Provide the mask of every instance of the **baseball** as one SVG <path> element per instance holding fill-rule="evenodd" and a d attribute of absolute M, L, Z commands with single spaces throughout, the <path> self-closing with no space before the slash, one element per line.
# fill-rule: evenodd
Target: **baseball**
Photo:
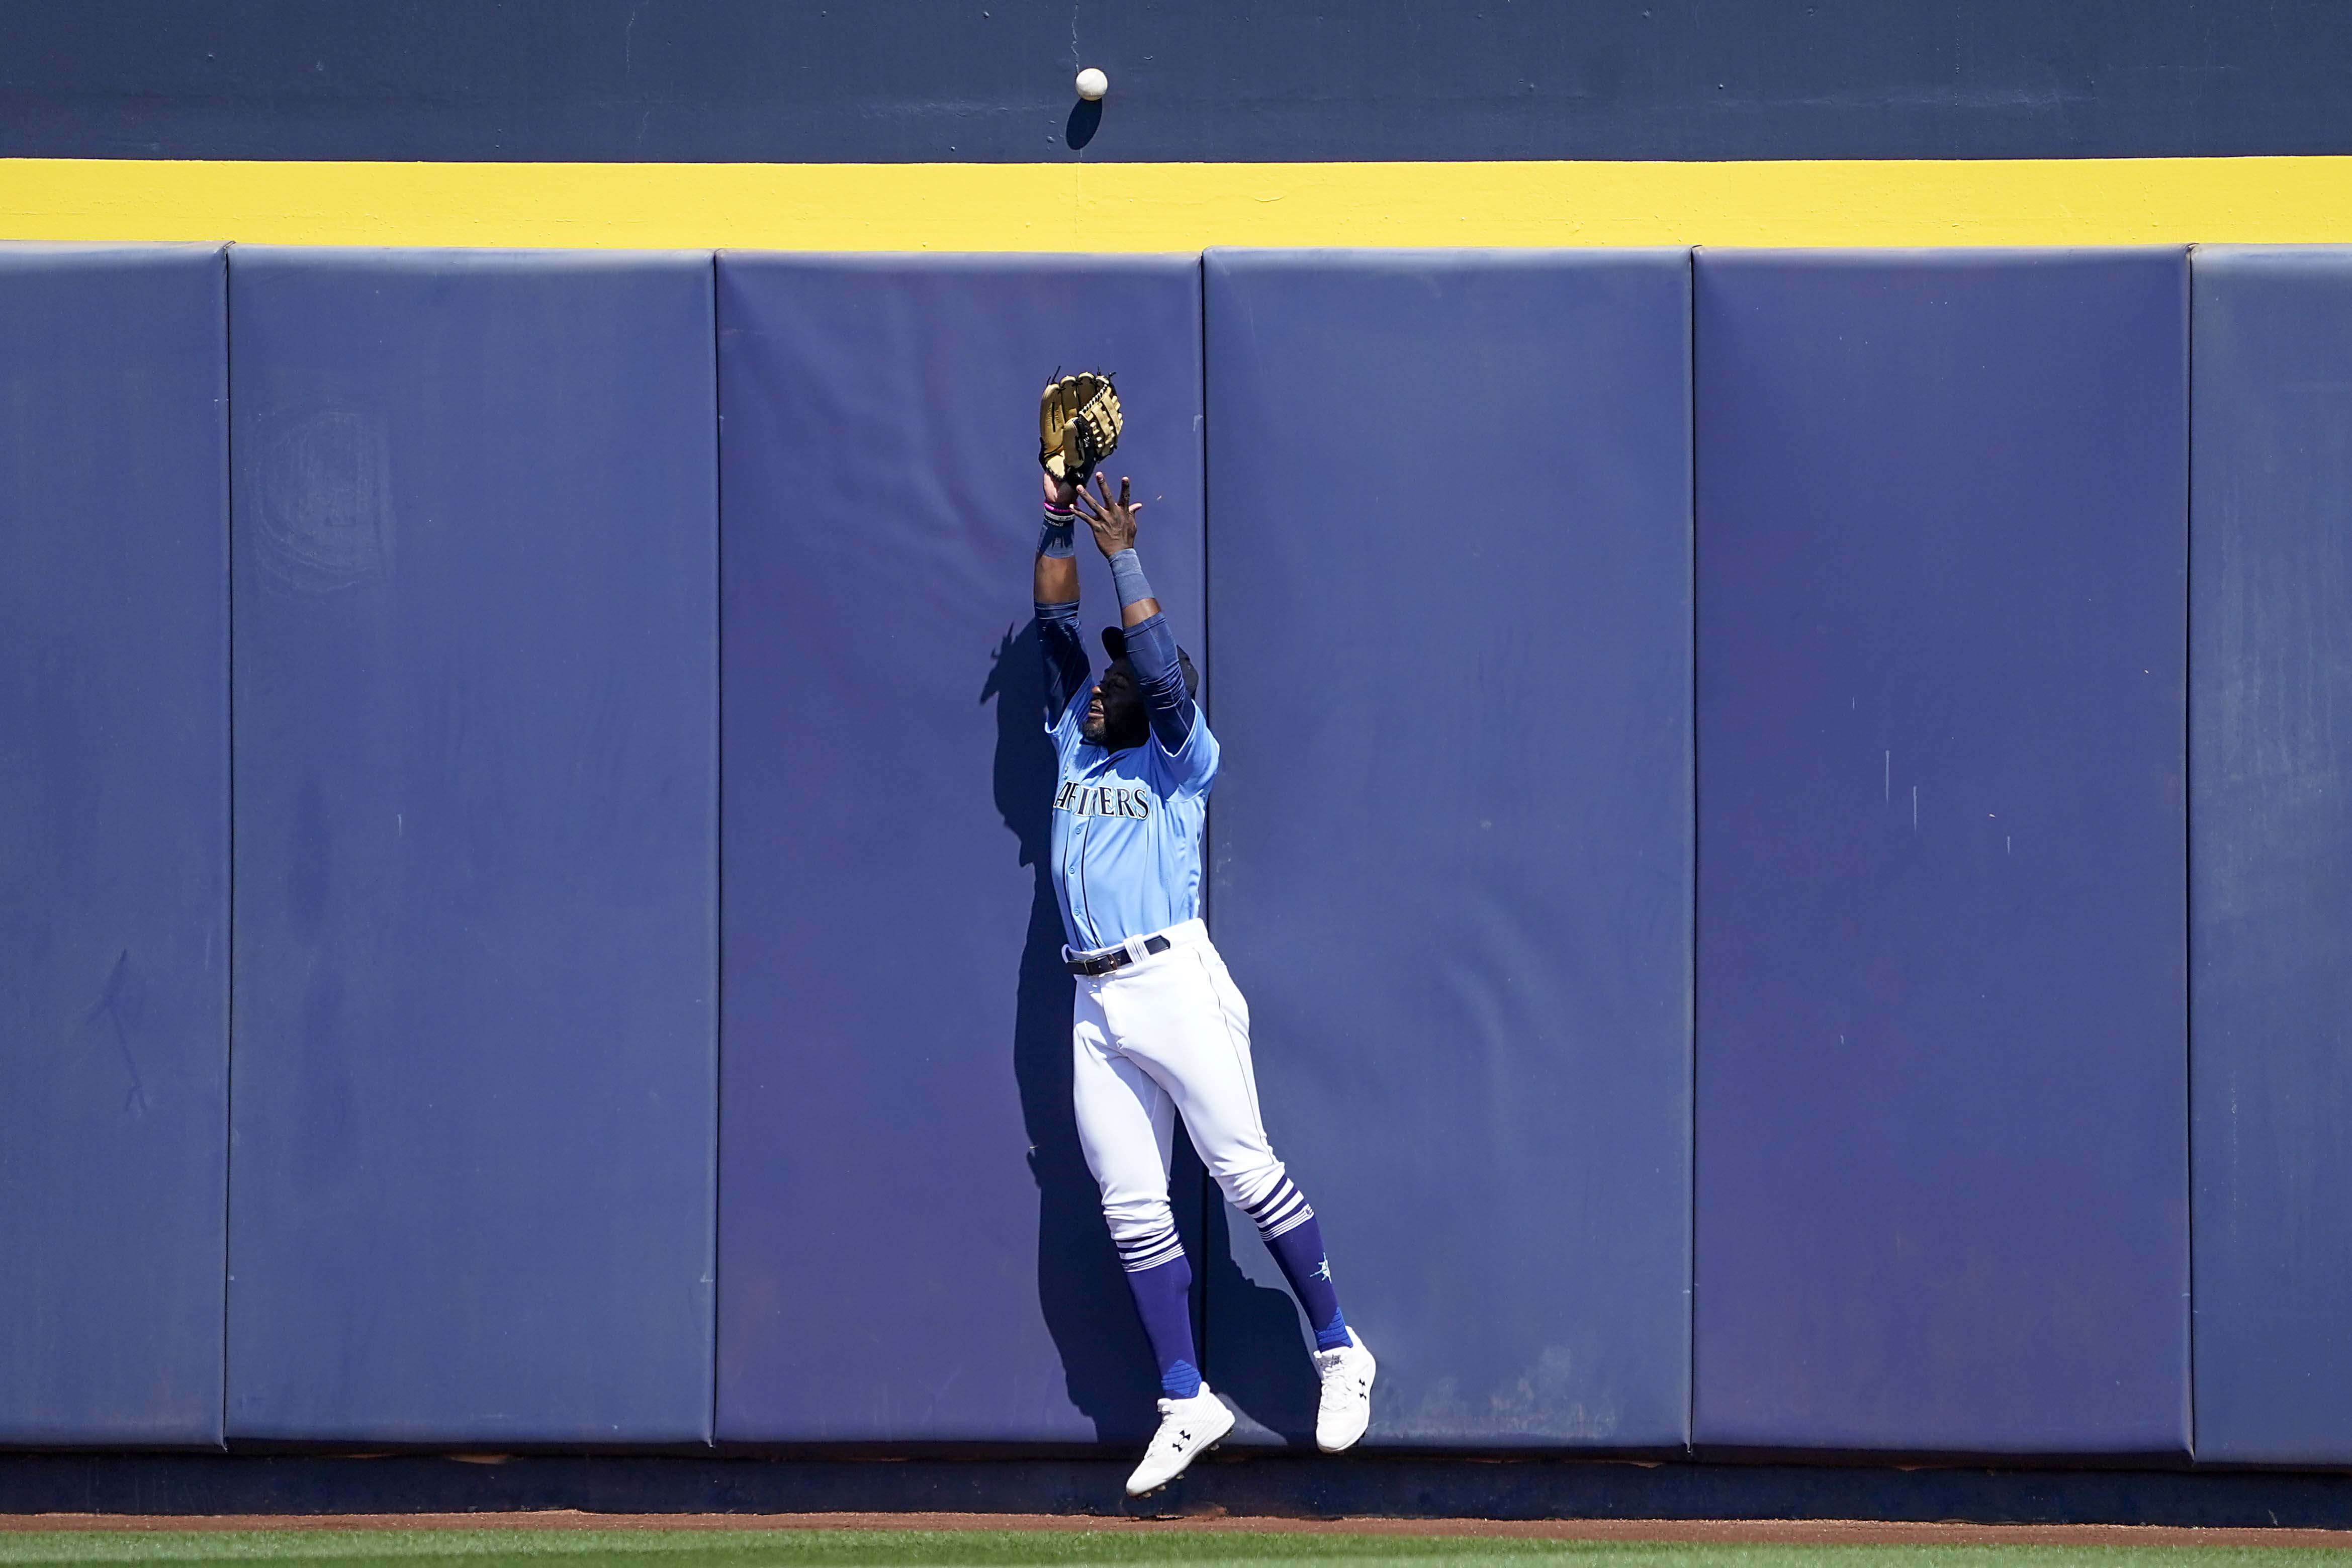
<path fill-rule="evenodd" d="M 1078 72 L 1076 78 L 1076 90 L 1080 98 L 1089 101 L 1100 100 L 1108 91 L 1108 78 L 1104 71 L 1096 68 L 1086 68 Z"/>

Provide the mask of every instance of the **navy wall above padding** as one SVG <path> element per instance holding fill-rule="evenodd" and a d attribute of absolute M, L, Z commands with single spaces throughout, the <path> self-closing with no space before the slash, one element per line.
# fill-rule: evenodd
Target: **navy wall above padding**
<path fill-rule="evenodd" d="M 987 0 L 985 5 L 887 0 L 831 5 L 733 0 L 650 6 L 638 0 L 407 0 L 397 5 L 256 0 L 214 6 L 168 0 L 54 0 L 0 7 L 0 47 L 11 89 L 0 99 L 0 156 L 192 159 L 933 162 L 1220 161 L 2140 157 L 2352 152 L 2352 10 L 2328 0 L 2217 6 L 2193 0 L 1971 0 L 1966 6 L 1845 0 L 1624 0 L 1581 5 L 1307 0 Z M 1112 87 L 1097 120 L 1076 113 L 1072 75 L 1082 63 L 1106 68 Z M 1038 213 L 1040 249 L 1063 214 Z"/>
<path fill-rule="evenodd" d="M 1680 1448 L 1687 1433 L 1692 841 L 1689 259 L 1686 252 L 1209 252 L 1207 266 L 1212 591 L 1222 768 L 1213 810 L 1213 931 L 1251 1006 L 1260 1095 L 1276 1151 L 1318 1211 L 1344 1312 L 1381 1363 L 1370 1443 L 1419 1447 Z M 1225 1210 L 1208 1279 L 1207 1375 L 1250 1422 L 1237 1440 L 1311 1442 L 1317 1388 L 1290 1295 L 1247 1220 Z"/>
<path fill-rule="evenodd" d="M 2352 249 L 2200 249 L 2194 253 L 2191 818 L 2197 1446 L 2200 1459 L 2300 1465 L 2352 1463 Z"/>
<path fill-rule="evenodd" d="M 214 246 L 128 247 L 0 246 L 0 1445 L 213 1445 L 220 1440 L 227 1053 L 229 853 L 226 357 L 224 251 Z"/>
<path fill-rule="evenodd" d="M 1202 651 L 1199 268 L 1194 257 L 863 257 L 723 255 L 719 263 L 724 492 L 724 968 L 719 1437 L 748 1441 L 1135 1441 L 1152 1427 L 1157 1383 L 1077 1144 L 1070 1104 L 1070 983 L 1045 864 L 1055 762 L 1041 720 L 1042 670 L 1030 605 L 1039 512 L 1037 391 L 1056 366 L 1115 371 L 1131 423 L 1108 474 L 1133 476 L 1145 506 L 1139 548 L 1181 641 Z M 1089 628 L 1116 610 L 1099 552 L 1080 538 Z M 1198 1213 L 1196 1172 L 1180 1180 L 1179 1212 Z"/>
<path fill-rule="evenodd" d="M 704 255 L 237 250 L 233 258 L 236 760 L 236 1013 L 227 1422 L 232 1437 L 483 1444 L 700 1441 L 709 1430 L 715 1194 L 716 430 L 711 261 Z"/>
<path fill-rule="evenodd" d="M 2185 961 L 2186 259 L 2180 251 L 1698 255 L 1696 267 L 1699 856 L 1695 1439 L 1703 1447 L 2177 1456 L 2189 1447 Z"/>

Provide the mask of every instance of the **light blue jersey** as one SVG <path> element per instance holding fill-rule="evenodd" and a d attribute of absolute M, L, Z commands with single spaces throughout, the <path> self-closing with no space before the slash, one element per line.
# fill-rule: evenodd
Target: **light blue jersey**
<path fill-rule="evenodd" d="M 1198 917 L 1204 826 L 1208 798 L 1219 764 L 1219 747 L 1196 706 L 1184 742 L 1171 753 L 1153 733 L 1139 746 L 1113 753 L 1079 737 L 1089 691 L 1080 688 L 1049 726 L 1060 763 L 1054 801 L 1052 841 L 1054 880 L 1067 944 L 1075 951 L 1097 950 Z"/>

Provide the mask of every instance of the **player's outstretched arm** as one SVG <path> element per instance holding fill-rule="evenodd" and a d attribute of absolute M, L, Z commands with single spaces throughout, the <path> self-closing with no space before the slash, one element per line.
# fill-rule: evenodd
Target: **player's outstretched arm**
<path fill-rule="evenodd" d="M 1087 687 L 1090 672 L 1078 622 L 1079 585 L 1075 556 L 1074 535 L 1076 517 L 1072 509 L 1074 486 L 1050 474 L 1045 475 L 1045 514 L 1033 576 L 1034 595 L 1045 674 L 1044 698 L 1045 718 L 1049 727 L 1061 719 L 1076 695 Z"/>
<path fill-rule="evenodd" d="M 1048 473 L 1043 476 L 1045 514 L 1034 573 L 1034 601 L 1041 604 L 1076 603 L 1081 598 L 1073 541 L 1076 517 L 1073 507 L 1076 490 L 1072 485 Z"/>
<path fill-rule="evenodd" d="M 1115 584 L 1120 588 L 1123 627 L 1134 628 L 1161 609 L 1145 584 L 1140 597 L 1129 601 L 1128 583 L 1142 583 L 1140 566 L 1135 553 L 1138 520 L 1145 504 L 1130 501 L 1131 481 L 1123 476 L 1118 499 L 1112 499 L 1103 476 L 1095 476 L 1095 494 L 1079 487 L 1076 492 L 1076 502 L 1103 555 L 1112 565 Z M 1122 566 L 1132 567 L 1132 579 L 1122 579 Z"/>
<path fill-rule="evenodd" d="M 1127 652 L 1153 734 L 1167 752 L 1180 751 L 1192 731 L 1196 708 L 1182 675 L 1179 647 L 1143 572 L 1135 547 L 1139 517 L 1144 504 L 1131 501 L 1131 482 L 1124 476 L 1116 500 L 1099 475 L 1093 494 L 1081 489 L 1076 497 L 1098 547 L 1108 560 L 1121 605 Z"/>

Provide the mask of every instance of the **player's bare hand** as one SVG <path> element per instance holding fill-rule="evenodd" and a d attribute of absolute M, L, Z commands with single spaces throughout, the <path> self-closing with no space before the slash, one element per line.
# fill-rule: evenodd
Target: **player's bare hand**
<path fill-rule="evenodd" d="M 1133 546 L 1137 537 L 1139 517 L 1145 504 L 1130 501 L 1130 480 L 1123 476 L 1117 499 L 1112 498 L 1103 476 L 1096 475 L 1094 493 L 1081 489 L 1076 492 L 1076 506 L 1087 523 L 1103 555 L 1108 558 Z"/>
<path fill-rule="evenodd" d="M 1045 505 L 1055 509 L 1066 511 L 1071 508 L 1077 495 L 1076 487 L 1066 479 L 1059 478 L 1048 471 L 1042 474 Z"/>

